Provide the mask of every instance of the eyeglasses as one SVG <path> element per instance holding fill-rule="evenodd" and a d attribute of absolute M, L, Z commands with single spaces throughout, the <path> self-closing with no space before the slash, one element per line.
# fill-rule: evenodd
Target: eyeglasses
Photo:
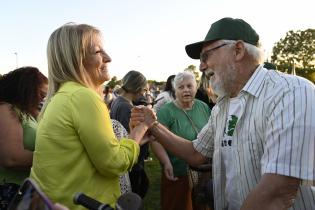
<path fill-rule="evenodd" d="M 200 61 L 205 63 L 207 61 L 210 54 L 212 52 L 224 46 L 228 45 L 228 43 L 223 43 L 225 44 L 222 44 L 218 46 L 205 51 L 204 52 L 200 54 Z"/>

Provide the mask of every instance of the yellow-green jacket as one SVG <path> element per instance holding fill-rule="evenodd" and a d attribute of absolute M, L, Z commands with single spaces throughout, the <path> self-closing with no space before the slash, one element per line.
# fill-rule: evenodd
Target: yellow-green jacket
<path fill-rule="evenodd" d="M 66 82 L 61 87 L 49 103 L 42 118 L 39 123 L 37 132 L 35 149 L 33 161 L 33 166 L 31 170 L 31 176 L 40 186 L 45 193 L 54 201 L 66 205 L 70 210 L 79 209 L 85 209 L 73 204 L 73 198 L 76 192 L 82 192 L 102 202 L 110 204 L 113 207 L 120 194 L 119 181 L 119 175 L 129 171 L 137 160 L 139 153 L 139 145 L 130 139 L 116 140 L 112 127 L 108 111 L 100 96 L 94 91 L 79 84 L 74 82 Z"/>

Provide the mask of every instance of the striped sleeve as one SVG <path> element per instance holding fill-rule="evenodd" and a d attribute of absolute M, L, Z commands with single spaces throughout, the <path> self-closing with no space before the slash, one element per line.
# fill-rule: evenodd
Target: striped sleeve
<path fill-rule="evenodd" d="M 208 121 L 208 122 L 197 135 L 197 139 L 193 141 L 193 146 L 195 150 L 199 152 L 203 155 L 207 157 L 211 157 L 213 156 L 214 148 L 214 136 L 213 127 L 211 123 L 212 117 L 212 115 L 211 115 Z"/>
<path fill-rule="evenodd" d="M 262 165 L 262 173 L 274 173 L 299 178 L 306 182 L 314 184 L 315 176 L 315 157 L 314 153 L 315 143 L 315 89 L 313 85 L 300 83 L 293 88 L 291 87 L 286 90 L 282 90 L 282 94 L 277 96 L 269 108 L 270 112 L 267 115 L 267 129 L 265 147 L 265 151 L 261 161 Z"/>

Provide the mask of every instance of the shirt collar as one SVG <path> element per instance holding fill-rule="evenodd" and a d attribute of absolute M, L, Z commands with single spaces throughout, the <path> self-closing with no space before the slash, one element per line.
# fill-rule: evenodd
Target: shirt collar
<path fill-rule="evenodd" d="M 256 68 L 256 69 L 253 74 L 242 89 L 239 94 L 242 92 L 247 92 L 252 95 L 256 97 L 258 97 L 258 96 L 261 91 L 263 87 L 263 83 L 266 75 L 268 72 L 268 70 L 264 68 L 263 67 L 263 63 Z M 217 100 L 217 103 L 224 99 L 225 98 L 229 98 L 226 96 L 219 96 Z"/>
<path fill-rule="evenodd" d="M 263 65 L 259 65 L 256 69 L 253 74 L 247 82 L 245 86 L 243 87 L 242 91 L 248 92 L 250 94 L 256 97 L 259 95 L 263 87 L 264 78 L 268 71 L 267 69 L 263 68 Z"/>

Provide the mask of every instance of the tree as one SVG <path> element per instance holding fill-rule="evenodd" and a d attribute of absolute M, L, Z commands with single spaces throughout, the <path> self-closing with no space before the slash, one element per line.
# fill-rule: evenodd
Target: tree
<path fill-rule="evenodd" d="M 295 32 L 295 31 L 291 30 L 287 32 L 285 38 L 276 43 L 273 48 L 273 52 L 271 58 L 271 62 L 277 65 L 277 68 L 281 71 L 285 72 L 290 73 L 295 69 L 297 74 L 303 76 L 308 77 L 315 73 L 315 29 L 308 29 L 304 31 L 299 30 Z"/>
<path fill-rule="evenodd" d="M 105 85 L 108 86 L 113 89 L 117 84 L 120 85 L 121 84 L 121 80 L 117 80 L 117 77 L 115 76 L 113 76 L 110 81 Z"/>
<path fill-rule="evenodd" d="M 185 70 L 185 71 L 189 71 L 195 75 L 195 78 L 198 83 L 200 79 L 199 73 L 199 70 L 197 70 L 196 66 L 192 65 L 189 65 Z"/>

